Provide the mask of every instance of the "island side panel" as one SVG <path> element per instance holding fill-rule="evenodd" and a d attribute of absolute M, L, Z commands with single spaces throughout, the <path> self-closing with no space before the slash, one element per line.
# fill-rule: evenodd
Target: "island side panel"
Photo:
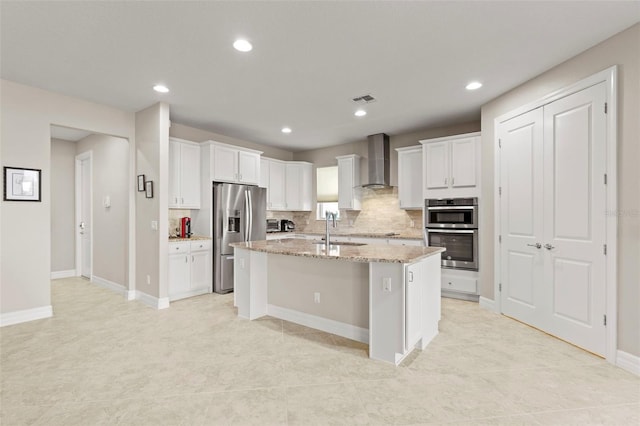
<path fill-rule="evenodd" d="M 252 320 L 267 315 L 267 254 L 238 248 L 234 248 L 234 297 L 238 310 L 238 316 Z"/>
<path fill-rule="evenodd" d="M 436 337 L 439 331 L 438 324 L 441 318 L 441 255 L 435 255 L 427 258 L 421 262 L 423 283 L 422 290 L 422 315 L 423 325 L 422 338 L 420 344 L 421 349 L 425 349 L 428 344 Z"/>
<path fill-rule="evenodd" d="M 369 290 L 370 294 L 369 351 L 370 358 L 385 361 L 397 365 L 405 355 L 405 323 L 405 291 L 404 264 L 375 262 L 370 264 L 370 275 Z M 384 285 L 387 279 L 390 286 Z"/>
<path fill-rule="evenodd" d="M 320 259 L 305 257 L 270 254 L 268 265 L 268 311 L 269 315 L 363 342 L 368 342 L 369 314 L 369 269 L 367 263 Z M 320 303 L 315 303 L 314 293 L 319 293 Z"/>

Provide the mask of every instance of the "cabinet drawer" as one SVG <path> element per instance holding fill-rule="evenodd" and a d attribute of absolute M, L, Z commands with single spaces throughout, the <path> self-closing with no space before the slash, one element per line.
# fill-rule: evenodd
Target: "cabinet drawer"
<path fill-rule="evenodd" d="M 190 242 L 190 247 L 192 252 L 197 251 L 206 251 L 210 250 L 211 246 L 211 241 L 209 240 L 200 240 L 198 241 L 194 241 Z"/>
<path fill-rule="evenodd" d="M 459 291 L 461 292 L 477 294 L 477 278 L 471 278 L 463 277 L 445 276 L 443 275 L 441 278 L 441 288 L 447 290 Z"/>
<path fill-rule="evenodd" d="M 175 243 L 170 243 L 169 246 L 169 254 L 173 254 L 188 253 L 189 251 L 190 246 L 190 242 L 177 242 Z"/>

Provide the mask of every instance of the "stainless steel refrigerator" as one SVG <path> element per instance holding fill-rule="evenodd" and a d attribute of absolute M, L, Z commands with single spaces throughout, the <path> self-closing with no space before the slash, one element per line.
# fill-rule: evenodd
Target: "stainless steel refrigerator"
<path fill-rule="evenodd" d="M 262 240 L 266 239 L 266 189 L 255 186 L 213 182 L 213 237 L 214 241 L 213 264 L 213 291 L 217 293 L 226 293 L 233 290 L 233 261 L 234 249 L 229 244 L 239 242 Z"/>

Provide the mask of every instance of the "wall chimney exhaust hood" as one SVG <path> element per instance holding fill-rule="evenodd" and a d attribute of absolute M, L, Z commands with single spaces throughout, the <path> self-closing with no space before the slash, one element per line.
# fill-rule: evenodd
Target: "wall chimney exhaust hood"
<path fill-rule="evenodd" d="M 375 189 L 389 187 L 390 177 L 390 164 L 389 135 L 382 133 L 370 135 L 368 137 L 368 183 L 361 187 Z"/>

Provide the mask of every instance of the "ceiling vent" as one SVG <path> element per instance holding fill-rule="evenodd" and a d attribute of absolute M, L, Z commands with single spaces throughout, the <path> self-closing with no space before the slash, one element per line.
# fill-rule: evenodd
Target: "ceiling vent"
<path fill-rule="evenodd" d="M 376 100 L 374 97 L 369 94 L 366 94 L 361 96 L 353 98 L 352 101 L 361 104 L 366 104 L 375 102 Z"/>

